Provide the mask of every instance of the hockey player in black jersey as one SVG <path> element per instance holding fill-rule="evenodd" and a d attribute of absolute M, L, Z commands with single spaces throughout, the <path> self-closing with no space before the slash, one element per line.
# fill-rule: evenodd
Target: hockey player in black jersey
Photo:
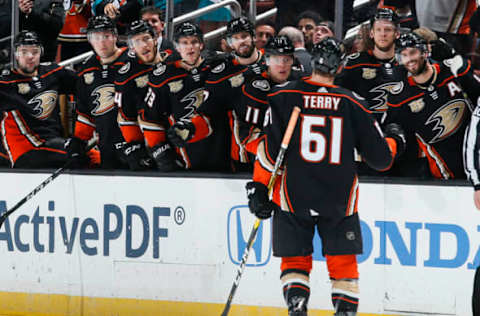
<path fill-rule="evenodd" d="M 402 34 L 396 44 L 398 60 L 408 72 L 408 76 L 398 83 L 388 94 L 388 109 L 385 124 L 392 122 L 401 125 L 407 134 L 413 134 L 421 155 L 427 157 L 429 168 L 429 176 L 440 179 L 466 178 L 462 162 L 462 142 L 465 130 L 469 123 L 472 104 L 471 100 L 476 101 L 480 95 L 480 84 L 473 74 L 469 63 L 464 61 L 460 56 L 446 60 L 441 63 L 431 63 L 428 58 L 427 46 L 424 40 L 414 33 Z"/>
<path fill-rule="evenodd" d="M 115 91 L 114 80 L 118 70 L 125 64 L 123 60 L 127 52 L 127 48 L 118 48 L 117 43 L 117 32 L 113 21 L 106 16 L 95 16 L 90 19 L 87 28 L 88 40 L 96 53 L 79 65 L 77 76 L 76 96 L 77 100 L 77 118 L 75 123 L 74 134 L 67 147 L 70 156 L 78 155 L 85 158 L 85 143 L 97 132 L 99 137 L 100 163 L 101 168 L 111 169 L 126 168 L 125 158 L 122 151 L 124 140 L 117 122 L 117 108 L 114 102 Z"/>
<path fill-rule="evenodd" d="M 310 292 L 309 277 L 312 266 L 313 239 L 315 227 L 322 239 L 323 250 L 332 284 L 331 299 L 337 316 L 355 316 L 359 299 L 358 275 L 356 255 L 362 253 L 362 240 L 357 210 L 358 188 L 358 179 L 353 161 L 353 151 L 356 147 L 372 167 L 379 170 L 390 168 L 397 149 L 403 146 L 402 140 L 396 135 L 387 143 L 378 124 L 371 116 L 367 103 L 349 90 L 333 85 L 334 75 L 342 62 L 343 46 L 334 38 L 326 38 L 314 46 L 312 55 L 313 77 L 278 85 L 268 96 L 269 109 L 266 120 L 265 133 L 258 147 L 253 178 L 246 186 L 250 209 L 259 219 L 267 219 L 273 214 L 273 255 L 281 258 L 281 279 L 284 297 L 288 308 L 289 316 L 306 316 Z M 274 167 L 275 160 L 280 148 L 280 143 L 294 106 L 302 108 L 285 156 L 283 169 L 274 185 L 273 201 L 269 200 L 267 185 Z"/>
<path fill-rule="evenodd" d="M 19 168 L 56 168 L 65 164 L 67 156 L 64 147 L 65 141 L 62 127 L 58 102 L 58 95 L 72 93 L 76 78 L 74 73 L 54 63 L 40 63 L 40 58 L 43 52 L 42 44 L 36 33 L 31 31 L 22 31 L 14 38 L 15 56 L 18 66 L 11 70 L 4 70 L 0 78 L 0 96 L 2 100 L 0 104 L 2 139 L 5 148 L 12 167 Z"/>
<path fill-rule="evenodd" d="M 175 29 L 174 36 L 175 45 L 182 59 L 175 62 L 158 64 L 149 75 L 148 91 L 144 99 L 142 112 L 139 118 L 141 127 L 148 147 L 159 171 L 170 171 L 184 168 L 198 170 L 214 170 L 218 171 L 227 169 L 228 158 L 225 154 L 224 142 L 213 136 L 199 142 L 189 144 L 184 147 L 176 148 L 167 139 L 166 130 L 173 125 L 180 125 L 189 120 L 204 99 L 210 97 L 209 93 L 204 90 L 204 83 L 209 69 L 201 55 L 204 46 L 202 33 L 199 27 L 192 23 L 184 22 Z M 198 129 L 205 128 L 208 135 L 210 131 L 207 121 Z"/>
<path fill-rule="evenodd" d="M 387 109 L 386 100 L 387 94 L 397 81 L 396 76 L 399 69 L 395 69 L 397 63 L 395 59 L 395 40 L 399 37 L 398 22 L 399 20 L 396 14 L 390 9 L 378 9 L 370 24 L 371 28 L 370 35 L 374 43 L 374 50 L 364 51 L 347 56 L 347 61 L 341 73 L 336 77 L 335 84 L 344 87 L 353 91 L 365 98 L 369 104 L 369 110 L 372 111 L 376 119 L 380 122 L 382 116 Z"/>
<path fill-rule="evenodd" d="M 128 42 L 131 53 L 129 53 L 125 61 L 125 65 L 119 69 L 115 79 L 115 102 L 118 108 L 118 123 L 126 143 L 123 149 L 129 167 L 133 170 L 151 169 L 151 162 L 145 144 L 144 136 L 142 132 L 137 118 L 141 114 L 142 108 L 142 101 L 146 94 L 148 86 L 148 76 L 156 64 L 164 62 L 171 56 L 171 52 L 165 51 L 160 52 L 156 49 L 157 45 L 157 36 L 153 28 L 148 22 L 142 20 L 138 20 L 131 23 L 127 31 Z"/>

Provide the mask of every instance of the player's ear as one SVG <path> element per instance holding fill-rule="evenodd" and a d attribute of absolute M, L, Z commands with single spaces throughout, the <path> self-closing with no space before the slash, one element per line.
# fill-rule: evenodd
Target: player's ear
<path fill-rule="evenodd" d="M 204 47 L 204 43 L 202 41 L 200 44 L 200 51 L 203 51 Z"/>
<path fill-rule="evenodd" d="M 373 39 L 374 39 L 374 33 L 373 28 L 371 28 L 369 34 L 370 38 Z"/>

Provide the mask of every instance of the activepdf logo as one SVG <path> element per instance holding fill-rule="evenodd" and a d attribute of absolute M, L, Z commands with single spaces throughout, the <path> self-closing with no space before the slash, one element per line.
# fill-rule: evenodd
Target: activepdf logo
<path fill-rule="evenodd" d="M 230 260 L 235 264 L 239 265 L 246 247 L 248 239 L 254 224 L 256 217 L 250 213 L 247 205 L 239 205 L 233 207 L 229 210 L 227 228 L 228 248 Z M 246 266 L 264 266 L 269 262 L 271 255 L 271 242 L 272 222 L 270 218 L 269 220 L 262 220 L 257 232 L 256 238 L 252 246 Z"/>

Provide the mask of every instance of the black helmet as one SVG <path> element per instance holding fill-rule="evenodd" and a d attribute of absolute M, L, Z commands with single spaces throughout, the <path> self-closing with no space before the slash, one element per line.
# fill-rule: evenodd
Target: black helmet
<path fill-rule="evenodd" d="M 174 34 L 174 41 L 178 43 L 178 41 L 181 37 L 190 36 L 196 36 L 202 43 L 203 41 L 203 33 L 199 27 L 196 24 L 188 22 L 183 22 L 175 29 Z"/>
<path fill-rule="evenodd" d="M 227 25 L 227 29 L 226 36 L 229 37 L 233 36 L 235 34 L 242 32 L 247 32 L 253 37 L 255 34 L 254 28 L 252 23 L 245 17 L 240 17 L 238 18 L 230 21 Z"/>
<path fill-rule="evenodd" d="M 42 44 L 36 32 L 33 31 L 23 30 L 15 36 L 14 42 L 14 46 L 15 48 L 21 45 L 34 45 L 42 47 Z"/>
<path fill-rule="evenodd" d="M 268 55 L 293 55 L 295 49 L 290 39 L 286 36 L 284 35 L 280 35 L 282 36 L 278 36 L 270 38 L 265 46 L 265 53 Z"/>
<path fill-rule="evenodd" d="M 155 31 L 153 27 L 147 22 L 143 20 L 137 20 L 132 22 L 131 22 L 127 29 L 126 34 L 128 38 L 130 38 L 135 35 L 143 33 L 148 33 L 152 36 L 155 40 L 157 36 Z"/>
<path fill-rule="evenodd" d="M 312 59 L 311 64 L 313 69 L 324 73 L 335 74 L 343 60 L 345 55 L 345 48 L 343 43 L 332 37 L 328 37 L 323 39 L 318 43 L 314 45 L 312 52 Z"/>
<path fill-rule="evenodd" d="M 427 44 L 425 40 L 421 37 L 414 33 L 407 33 L 403 34 L 396 40 L 395 45 L 395 50 L 397 54 L 401 53 L 404 49 L 409 48 L 416 48 L 420 50 L 422 52 L 426 52 L 427 50 Z"/>
<path fill-rule="evenodd" d="M 384 20 L 392 22 L 396 27 L 398 26 L 399 22 L 399 18 L 397 14 L 392 10 L 387 8 L 381 8 L 376 11 L 376 12 L 374 16 L 370 21 L 370 25 L 373 26 L 374 22 L 380 20 Z"/>
<path fill-rule="evenodd" d="M 108 16 L 102 15 L 100 16 L 94 16 L 89 19 L 87 27 L 87 33 L 99 31 L 109 30 L 116 34 L 116 27 L 114 23 Z"/>

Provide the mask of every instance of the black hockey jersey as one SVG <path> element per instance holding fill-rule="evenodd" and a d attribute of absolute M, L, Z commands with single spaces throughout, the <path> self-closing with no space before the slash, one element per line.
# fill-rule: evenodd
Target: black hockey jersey
<path fill-rule="evenodd" d="M 470 98 L 476 100 L 480 92 L 480 84 L 472 75 L 470 65 L 466 63 L 459 71 L 458 77 L 455 77 L 446 65 L 434 63 L 433 65 L 434 74 L 428 86 L 417 85 L 411 76 L 398 83 L 388 94 L 388 109 L 385 124 L 393 122 L 401 125 L 407 134 L 414 134 L 421 153 L 428 159 L 430 172 L 435 178 L 444 179 L 465 178 L 462 161 L 462 145 L 465 130 L 470 121 L 471 103 L 463 92 L 470 91 Z"/>
<path fill-rule="evenodd" d="M 311 210 L 325 217 L 341 217 L 351 215 L 356 211 L 358 195 L 358 181 L 354 159 L 354 148 L 357 148 L 367 162 L 374 168 L 380 170 L 389 168 L 392 162 L 392 155 L 377 122 L 371 117 L 365 101 L 359 99 L 349 90 L 335 86 L 317 83 L 308 79 L 304 79 L 277 86 L 268 97 L 269 108 L 266 115 L 268 125 L 264 128 L 265 134 L 259 144 L 254 170 L 254 180 L 267 184 L 274 166 L 281 142 L 294 106 L 300 106 L 301 112 L 284 159 L 283 173 L 278 177 L 274 187 L 273 201 L 280 206 L 281 210 L 311 215 Z"/>
<path fill-rule="evenodd" d="M 99 60 L 98 56 L 94 55 L 81 64 L 78 70 L 78 77 L 76 89 L 77 105 L 77 118 L 75 125 L 74 136 L 86 141 L 90 139 L 95 131 L 99 134 L 99 146 L 101 162 L 101 167 L 107 169 L 127 167 L 122 158 L 121 149 L 124 143 L 124 140 L 117 122 L 118 109 L 115 105 L 115 89 L 114 82 L 118 69 L 125 65 L 125 60 L 127 52 L 127 48 L 120 48 L 124 51 L 115 61 L 109 64 L 102 65 Z"/>
<path fill-rule="evenodd" d="M 367 100 L 369 104 L 369 110 L 373 112 L 375 118 L 380 122 L 382 116 L 387 109 L 387 94 L 392 87 L 400 80 L 403 68 L 399 67 L 394 59 L 386 61 L 377 59 L 374 55 L 372 51 L 366 51 L 347 56 L 347 62 L 342 71 L 335 79 L 335 84 L 348 89 L 358 94 Z"/>
<path fill-rule="evenodd" d="M 74 72 L 54 63 L 41 63 L 38 68 L 38 75 L 32 77 L 23 75 L 15 71 L 4 70 L 0 78 L 0 113 L 2 113 L 2 120 L 1 124 L 3 144 L 7 152 L 12 166 L 21 155 L 42 146 L 46 140 L 64 136 L 60 116 L 60 110 L 58 104 L 58 94 L 72 94 L 76 78 Z"/>

